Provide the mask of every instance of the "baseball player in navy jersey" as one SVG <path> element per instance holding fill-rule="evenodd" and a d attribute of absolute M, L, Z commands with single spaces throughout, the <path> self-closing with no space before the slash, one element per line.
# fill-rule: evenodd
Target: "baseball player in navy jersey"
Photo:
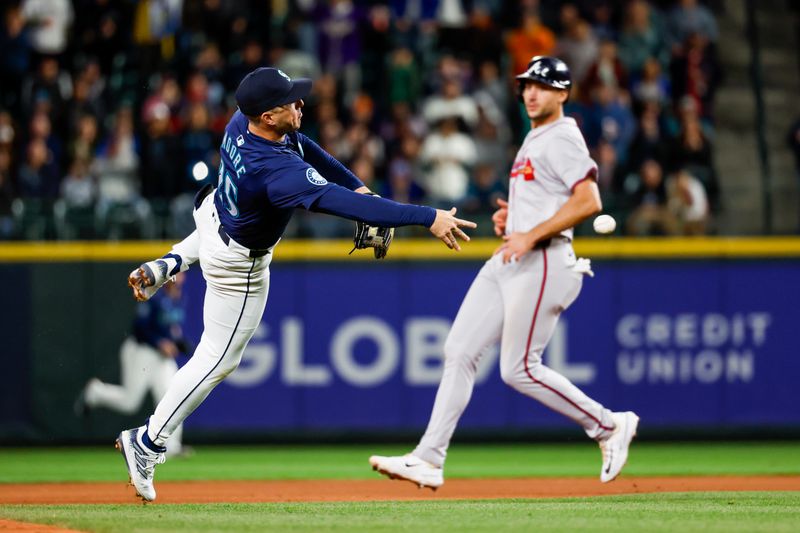
<path fill-rule="evenodd" d="M 636 434 L 639 418 L 632 412 L 613 412 L 586 395 L 567 379 L 542 363 L 542 354 L 554 330 L 558 317 L 578 297 L 584 274 L 591 274 L 588 260 L 576 258 L 572 248 L 573 226 L 602 209 L 596 180 L 597 167 L 574 120 L 563 116 L 563 104 L 568 98 L 571 81 L 567 65 L 554 57 L 534 56 L 525 72 L 517 76 L 520 98 L 531 121 L 531 129 L 518 152 L 511 169 L 508 202 L 502 202 L 493 216 L 495 233 L 505 240 L 479 272 L 463 301 L 444 346 L 444 370 L 426 432 L 414 451 L 404 456 L 372 456 L 369 460 L 373 468 L 393 479 L 397 478 L 435 489 L 444 483 L 443 468 L 449 443 L 461 415 L 470 399 L 482 350 L 500 340 L 500 367 L 502 380 L 516 390 L 577 422 L 602 448 L 601 482 L 615 480 L 626 462 L 631 441 Z"/>
<path fill-rule="evenodd" d="M 203 310 L 204 330 L 197 348 L 188 363 L 179 370 L 146 425 L 121 432 L 117 442 L 138 495 L 148 502 L 157 497 L 153 482 L 155 466 L 164 461 L 165 443 L 187 416 L 195 410 L 216 385 L 237 368 L 245 347 L 262 319 L 269 288 L 269 263 L 295 207 L 334 215 L 384 227 L 423 225 L 451 249 L 460 250 L 457 239 L 469 240 L 460 227 L 475 228 L 475 223 L 455 218 L 455 208 L 449 211 L 403 204 L 367 194 L 370 190 L 351 172 L 299 131 L 304 100 L 311 90 L 311 79 L 292 79 L 278 69 L 263 67 L 248 73 L 235 92 L 238 109 L 226 127 L 222 143 L 217 188 L 206 187 L 196 196 L 194 215 L 196 230 L 161 258 L 144 264 L 130 274 L 129 282 L 137 299 L 146 300 L 173 276 L 199 260 L 207 286 Z"/>
<path fill-rule="evenodd" d="M 132 333 L 123 343 L 120 349 L 121 384 L 104 383 L 96 378 L 90 378 L 75 403 L 76 414 L 82 416 L 95 409 L 104 408 L 130 415 L 138 410 L 149 391 L 155 403 L 161 400 L 178 369 L 175 357 L 189 349 L 182 330 L 185 313 L 182 298 L 182 288 L 185 278 L 183 273 L 177 275 L 174 282 L 168 284 L 150 300 L 138 307 Z M 182 444 L 182 427 L 178 426 L 167 444 L 167 458 L 187 454 L 190 450 Z"/>

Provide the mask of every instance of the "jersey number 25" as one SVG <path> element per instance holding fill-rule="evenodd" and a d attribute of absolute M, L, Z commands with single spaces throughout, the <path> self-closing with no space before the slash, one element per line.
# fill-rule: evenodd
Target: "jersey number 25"
<path fill-rule="evenodd" d="M 223 206 L 234 218 L 238 217 L 239 211 L 237 204 L 238 196 L 238 187 L 230 173 L 225 170 L 224 163 L 220 163 L 218 175 L 218 187 Z"/>

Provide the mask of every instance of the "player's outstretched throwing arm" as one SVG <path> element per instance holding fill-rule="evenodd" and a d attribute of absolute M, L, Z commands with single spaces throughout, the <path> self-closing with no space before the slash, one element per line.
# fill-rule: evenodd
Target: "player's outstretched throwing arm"
<path fill-rule="evenodd" d="M 367 223 L 371 226 L 392 227 L 403 225 L 422 225 L 429 228 L 432 234 L 441 240 L 451 249 L 460 250 L 457 238 L 469 242 L 469 237 L 459 228 L 463 227 L 474 228 L 476 224 L 455 217 L 456 208 L 446 211 L 426 207 L 402 204 L 389 200 L 355 199 L 345 191 L 334 192 L 332 196 L 328 190 L 321 196 L 326 198 L 313 205 L 311 210 L 330 214 Z M 299 132 L 294 134 L 297 145 L 305 161 L 329 181 L 346 189 L 358 193 L 369 193 L 369 189 L 348 169 L 309 138 Z M 378 223 L 374 221 L 382 219 L 383 223 Z"/>
<path fill-rule="evenodd" d="M 360 194 L 330 183 L 327 190 L 310 207 L 311 211 L 331 214 L 345 218 L 361 221 L 373 226 L 387 226 L 392 227 L 412 225 L 421 225 L 429 228 L 430 232 L 451 249 L 460 251 L 458 240 L 469 241 L 469 236 L 460 228 L 476 228 L 474 222 L 455 217 L 456 208 L 446 211 L 429 207 L 404 204 L 375 196 Z"/>

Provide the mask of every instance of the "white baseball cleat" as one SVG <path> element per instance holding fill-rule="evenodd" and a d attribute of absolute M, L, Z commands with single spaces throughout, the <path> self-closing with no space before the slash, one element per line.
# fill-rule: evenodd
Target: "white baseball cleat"
<path fill-rule="evenodd" d="M 600 447 L 602 451 L 603 461 L 600 477 L 601 482 L 606 483 L 614 480 L 620 473 L 627 461 L 630 445 L 637 432 L 639 418 L 634 412 L 616 412 L 611 415 L 616 427 L 608 438 L 599 442 Z"/>
<path fill-rule="evenodd" d="M 137 494 L 145 501 L 155 501 L 156 493 L 153 483 L 155 465 L 165 463 L 165 453 L 157 453 L 146 449 L 138 439 L 139 432 L 145 430 L 144 426 L 122 431 L 116 441 L 116 447 L 122 454 L 128 470 L 130 483 L 135 487 Z"/>
<path fill-rule="evenodd" d="M 400 479 L 409 481 L 417 485 L 421 488 L 428 487 L 434 491 L 444 484 L 443 473 L 443 468 L 435 466 L 411 454 L 407 454 L 403 456 L 379 456 L 375 455 L 370 457 L 369 461 L 373 469 L 386 476 L 392 479 Z"/>
<path fill-rule="evenodd" d="M 135 299 L 139 301 L 147 301 L 157 292 L 160 287 L 173 278 L 168 275 L 168 265 L 166 261 L 162 259 L 158 259 L 143 264 L 138 268 L 131 272 L 128 279 L 128 284 L 133 290 Z"/>

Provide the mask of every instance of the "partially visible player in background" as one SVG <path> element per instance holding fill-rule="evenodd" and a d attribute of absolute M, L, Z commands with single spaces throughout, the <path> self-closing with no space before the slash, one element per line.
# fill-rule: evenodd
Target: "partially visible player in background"
<path fill-rule="evenodd" d="M 221 381 L 238 367 L 245 347 L 261 321 L 269 290 L 269 264 L 295 208 L 330 214 L 382 227 L 422 225 L 451 249 L 460 250 L 457 239 L 470 240 L 460 227 L 476 227 L 472 222 L 455 218 L 455 208 L 448 211 L 399 203 L 371 195 L 359 178 L 299 131 L 304 103 L 313 83 L 308 79 L 292 79 L 279 69 L 263 67 L 253 71 L 243 78 L 235 94 L 239 109 L 226 126 L 222 144 L 217 188 L 205 187 L 195 198 L 194 218 L 197 229 L 162 258 L 144 264 L 130 274 L 129 281 L 137 300 L 147 300 L 170 278 L 199 260 L 207 284 L 203 310 L 204 330 L 198 346 L 189 362 L 179 370 L 146 425 L 121 432 L 117 442 L 138 495 L 150 502 L 157 496 L 153 485 L 154 467 L 164 461 L 165 444 L 173 433 Z"/>
<path fill-rule="evenodd" d="M 137 315 L 133 324 L 133 332 L 123 343 L 120 349 L 121 383 L 117 385 L 103 382 L 95 377 L 90 379 L 75 402 L 75 412 L 80 416 L 86 416 L 91 410 L 103 408 L 129 415 L 139 410 L 149 390 L 155 405 L 161 400 L 166 392 L 170 382 L 179 369 L 175 357 L 192 353 L 183 334 L 183 326 L 185 314 L 182 298 L 182 289 L 186 274 L 179 273 L 173 282 L 165 285 L 164 290 L 142 305 L 137 307 Z M 182 444 L 182 425 L 175 430 L 166 445 L 166 456 L 171 457 L 189 454 L 190 449 Z"/>
<path fill-rule="evenodd" d="M 481 269 L 465 297 L 444 346 L 444 370 L 427 430 L 415 450 L 404 456 L 372 456 L 369 460 L 373 468 L 393 479 L 398 478 L 435 489 L 444 483 L 443 468 L 449 444 L 458 422 L 471 397 L 478 363 L 485 348 L 500 341 L 500 366 L 502 379 L 511 387 L 577 422 L 601 446 L 603 459 L 600 481 L 609 482 L 616 478 L 627 460 L 629 446 L 637 430 L 638 418 L 633 412 L 612 412 L 582 392 L 565 377 L 542 364 L 542 355 L 562 311 L 568 308 L 580 292 L 583 276 L 591 273 L 588 260 L 576 258 L 572 247 L 573 227 L 601 210 L 596 166 L 574 119 L 563 116 L 563 105 L 568 99 L 571 82 L 568 66 L 556 57 L 536 56 L 529 62 L 527 70 L 518 76 L 518 94 L 531 121 L 531 129 L 518 152 L 511 168 L 508 203 L 502 201 L 493 217 L 495 233 L 505 241 Z"/>

